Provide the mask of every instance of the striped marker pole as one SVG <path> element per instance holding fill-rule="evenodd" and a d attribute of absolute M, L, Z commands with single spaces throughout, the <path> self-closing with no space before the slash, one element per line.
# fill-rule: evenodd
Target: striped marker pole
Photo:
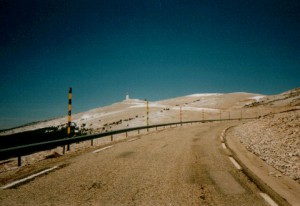
<path fill-rule="evenodd" d="M 146 105 L 146 123 L 147 127 L 149 126 L 149 102 L 147 99 L 146 102 L 147 100 Z M 148 128 L 147 128 L 147 132 L 149 132 L 149 128 Z"/>
<path fill-rule="evenodd" d="M 182 107 L 180 105 L 180 121 L 182 127 Z"/>
<path fill-rule="evenodd" d="M 72 87 L 69 88 L 68 101 L 68 121 L 67 132 L 67 136 L 70 137 L 71 131 L 71 117 L 72 101 Z M 67 151 L 70 151 L 70 144 L 68 144 L 67 149 Z"/>

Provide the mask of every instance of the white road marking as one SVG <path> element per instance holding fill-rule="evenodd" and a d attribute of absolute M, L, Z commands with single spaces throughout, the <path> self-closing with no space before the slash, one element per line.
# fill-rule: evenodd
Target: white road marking
<path fill-rule="evenodd" d="M 268 194 L 264 193 L 259 193 L 267 203 L 271 206 L 278 206 L 278 204 L 274 201 L 273 200 Z"/>
<path fill-rule="evenodd" d="M 242 169 L 240 165 L 238 164 L 234 158 L 230 157 L 229 158 L 230 160 L 238 170 L 241 170 Z"/>
<path fill-rule="evenodd" d="M 227 149 L 226 145 L 224 144 L 226 143 L 222 143 L 222 145 L 223 149 Z"/>
<path fill-rule="evenodd" d="M 131 139 L 126 142 L 129 142 L 134 141 L 138 139 L 136 138 L 132 139 Z"/>
<path fill-rule="evenodd" d="M 36 177 L 51 171 L 56 169 L 60 166 L 54 166 L 54 167 L 44 170 L 40 172 L 27 177 L 20 180 L 18 180 L 9 184 L 8 184 L 4 186 L 0 188 L 2 189 L 7 189 L 16 185 L 27 181 L 35 178 Z"/>
<path fill-rule="evenodd" d="M 98 153 L 99 152 L 110 148 L 114 146 L 108 146 L 94 151 L 91 153 Z"/>

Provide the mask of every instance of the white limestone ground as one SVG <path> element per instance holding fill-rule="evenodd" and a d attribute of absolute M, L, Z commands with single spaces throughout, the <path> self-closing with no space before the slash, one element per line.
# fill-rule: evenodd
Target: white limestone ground
<path fill-rule="evenodd" d="M 193 116 L 192 112 L 197 112 L 201 113 L 203 111 L 207 113 L 206 116 L 211 114 L 217 116 L 221 108 L 222 110 L 229 109 L 238 105 L 240 108 L 246 104 L 255 101 L 250 98 L 257 96 L 257 94 L 243 93 L 232 93 L 228 94 L 210 93 L 204 94 L 195 94 L 162 101 L 149 102 L 150 114 L 153 118 L 151 123 L 154 124 L 166 123 L 173 119 L 179 111 L 180 106 L 182 106 L 182 111 L 191 112 L 187 117 Z M 92 133 L 98 133 L 100 128 L 102 128 L 105 124 L 109 124 L 115 121 L 131 118 L 130 122 L 123 122 L 123 124 L 119 124 L 115 129 L 126 128 L 128 124 L 131 126 L 143 126 L 145 117 L 146 103 L 144 100 L 134 99 L 125 99 L 127 100 L 104 107 L 93 109 L 88 111 L 75 114 L 72 115 L 72 122 L 75 122 L 79 127 L 85 123 L 85 128 L 93 130 Z M 67 122 L 67 116 L 54 119 L 38 122 L 37 123 L 5 131 L 0 133 L 0 136 L 6 135 L 48 127 L 55 126 L 65 126 Z M 153 114 L 158 114 L 158 117 L 157 117 Z M 189 120 L 194 120 L 190 118 Z"/>

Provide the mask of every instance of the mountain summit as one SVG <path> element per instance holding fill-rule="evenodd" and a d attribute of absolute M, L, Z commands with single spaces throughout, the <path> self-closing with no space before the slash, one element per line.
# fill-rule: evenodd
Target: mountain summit
<path fill-rule="evenodd" d="M 156 124 L 179 121 L 179 111 L 181 106 L 184 121 L 207 119 L 232 118 L 249 117 L 257 117 L 289 107 L 299 106 L 300 98 L 300 89 L 298 88 L 276 95 L 269 96 L 265 95 L 241 92 L 231 93 L 213 93 L 195 94 L 158 101 L 149 102 L 149 124 Z M 145 125 L 146 113 L 146 100 L 131 99 L 127 93 L 125 100 L 108 106 L 97 108 L 72 115 L 72 121 L 80 128 L 84 128 L 91 133 L 97 133 L 112 130 Z M 67 120 L 67 116 L 63 117 L 36 123 L 22 127 L 20 127 L 0 133 L 0 135 L 5 135 L 28 131 L 51 126 L 60 127 L 65 127 Z"/>

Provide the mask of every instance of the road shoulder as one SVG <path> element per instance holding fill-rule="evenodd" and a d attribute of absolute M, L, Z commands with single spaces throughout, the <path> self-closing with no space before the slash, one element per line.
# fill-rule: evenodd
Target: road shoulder
<path fill-rule="evenodd" d="M 300 185 L 295 181 L 288 177 L 283 175 L 279 177 L 270 176 L 269 174 L 274 173 L 279 173 L 276 169 L 266 163 L 258 157 L 246 149 L 245 146 L 240 143 L 239 139 L 230 134 L 230 128 L 226 134 L 225 142 L 230 150 L 232 151 L 233 155 L 241 165 L 243 167 L 243 171 L 259 186 L 261 190 L 265 191 L 272 196 L 275 201 L 281 205 L 291 205 L 295 206 L 300 205 Z"/>

